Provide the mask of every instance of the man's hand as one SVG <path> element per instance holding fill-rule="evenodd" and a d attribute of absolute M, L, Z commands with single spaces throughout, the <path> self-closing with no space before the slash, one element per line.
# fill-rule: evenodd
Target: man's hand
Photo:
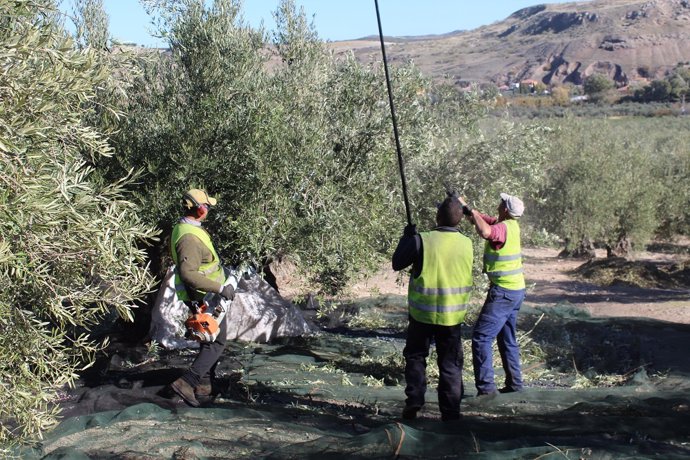
<path fill-rule="evenodd" d="M 221 287 L 221 291 L 219 293 L 224 299 L 229 300 L 233 300 L 235 295 L 235 291 L 232 285 L 228 284 Z"/>
<path fill-rule="evenodd" d="M 462 211 L 464 216 L 465 216 L 470 220 L 471 220 L 473 215 L 472 210 L 472 209 L 461 196 L 457 198 L 462 206 Z"/>
<path fill-rule="evenodd" d="M 408 224 L 405 228 L 403 234 L 408 237 L 413 236 L 417 234 L 416 225 L 414 224 Z"/>

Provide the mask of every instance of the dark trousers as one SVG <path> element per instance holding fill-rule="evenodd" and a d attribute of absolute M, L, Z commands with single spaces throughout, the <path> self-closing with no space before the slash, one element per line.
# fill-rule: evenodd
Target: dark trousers
<path fill-rule="evenodd" d="M 496 392 L 492 359 L 492 343 L 496 339 L 505 375 L 505 387 L 515 391 L 521 390 L 523 385 L 520 362 L 520 352 L 516 337 L 516 326 L 518 313 L 525 296 L 525 290 L 510 290 L 495 286 L 491 286 L 485 302 L 474 327 L 472 339 L 472 349 L 475 384 L 479 394 Z"/>
<path fill-rule="evenodd" d="M 227 339 L 227 323 L 225 317 L 220 323 L 219 334 L 214 342 L 205 342 L 201 343 L 199 352 L 189 370 L 182 376 L 188 383 L 194 387 L 198 386 L 203 378 L 214 378 L 214 371 L 220 357 L 226 345 Z"/>
<path fill-rule="evenodd" d="M 454 418 L 460 414 L 460 401 L 463 395 L 462 373 L 463 357 L 461 342 L 461 325 L 451 326 L 444 326 L 421 323 L 410 317 L 408 328 L 406 345 L 403 352 L 406 361 L 405 370 L 406 386 L 405 393 L 407 397 L 406 406 L 424 406 L 427 383 L 426 376 L 426 362 L 432 340 L 436 343 L 437 361 L 440 372 L 438 391 L 439 407 L 443 418 Z"/>

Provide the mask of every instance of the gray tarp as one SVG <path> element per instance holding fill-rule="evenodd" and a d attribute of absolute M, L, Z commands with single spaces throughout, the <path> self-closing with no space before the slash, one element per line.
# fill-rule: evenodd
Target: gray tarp
<path fill-rule="evenodd" d="M 270 285 L 257 275 L 229 277 L 227 282 L 236 286 L 236 297 L 228 307 L 228 312 L 225 317 L 228 324 L 228 339 L 252 342 L 265 342 L 282 337 L 295 337 L 311 333 L 311 328 L 300 311 L 290 302 L 284 299 Z M 167 349 L 196 348 L 198 343 L 184 339 L 184 322 L 190 313 L 188 307 L 177 298 L 174 283 L 174 267 L 170 267 L 162 283 L 152 310 L 152 317 L 149 334 L 151 339 L 157 342 Z M 233 281 L 239 277 L 239 282 Z"/>

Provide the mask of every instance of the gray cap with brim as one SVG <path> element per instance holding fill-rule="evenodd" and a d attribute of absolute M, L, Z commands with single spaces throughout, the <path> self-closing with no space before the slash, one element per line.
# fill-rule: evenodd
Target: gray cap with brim
<path fill-rule="evenodd" d="M 511 217 L 518 218 L 523 215 L 525 207 L 523 201 L 517 197 L 505 193 L 500 194 L 501 199 L 505 202 L 507 210 Z"/>

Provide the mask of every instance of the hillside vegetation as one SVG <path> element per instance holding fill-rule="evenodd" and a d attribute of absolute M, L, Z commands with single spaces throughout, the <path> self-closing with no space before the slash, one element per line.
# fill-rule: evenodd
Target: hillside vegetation
<path fill-rule="evenodd" d="M 684 0 L 593 0 L 595 1 L 537 5 L 517 11 L 504 20 L 469 31 L 457 32 L 434 37 L 391 39 L 388 44 L 391 61 L 399 63 L 414 62 L 425 74 L 438 79 L 446 78 L 457 84 L 466 84 L 470 82 L 491 82 L 499 86 L 532 79 L 546 84 L 572 83 L 581 86 L 587 77 L 595 73 L 602 73 L 623 86 L 639 79 L 661 78 L 678 64 L 690 62 L 690 3 Z M 376 40 L 367 38 L 359 41 L 331 44 L 339 52 L 353 51 L 361 62 L 373 62 L 380 59 Z"/>

